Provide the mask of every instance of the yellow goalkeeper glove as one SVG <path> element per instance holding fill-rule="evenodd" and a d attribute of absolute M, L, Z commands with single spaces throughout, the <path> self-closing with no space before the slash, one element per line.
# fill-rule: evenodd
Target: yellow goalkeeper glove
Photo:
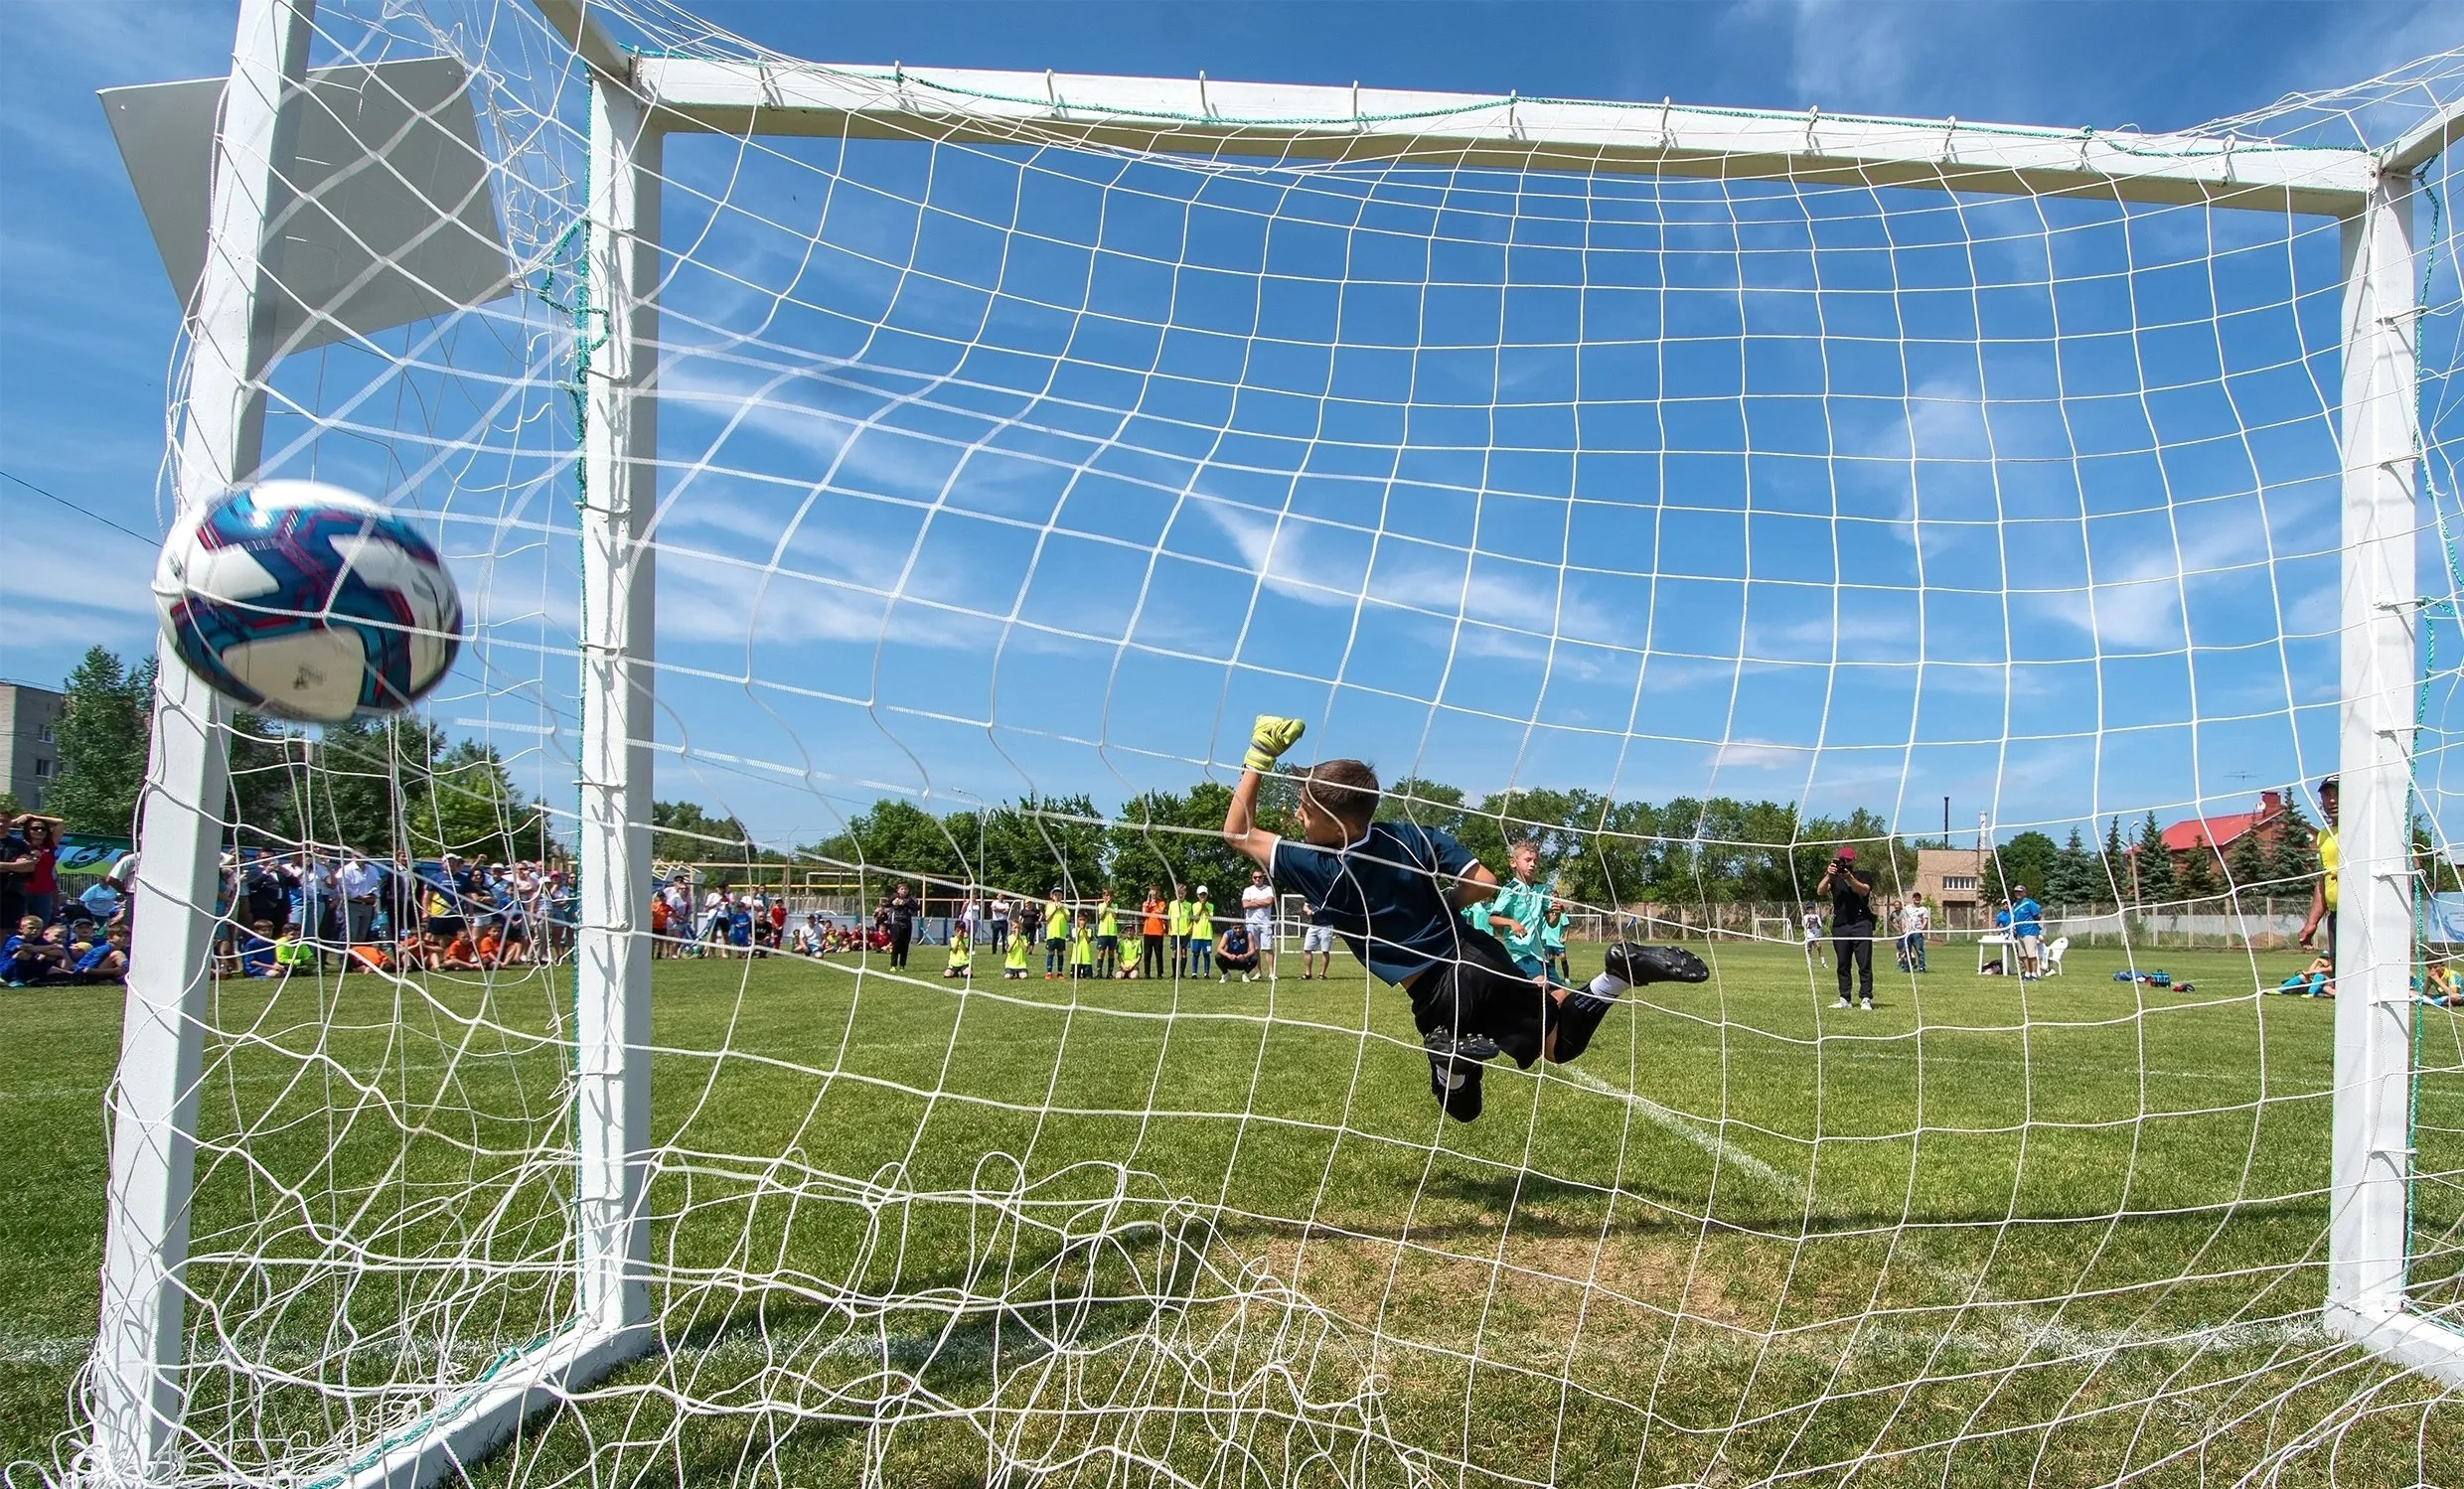
<path fill-rule="evenodd" d="M 1255 718 L 1250 748 L 1244 758 L 1244 764 L 1249 769 L 1263 773 L 1273 770 L 1279 756 L 1291 748 L 1304 734 L 1306 726 L 1302 720 L 1262 714 Z"/>

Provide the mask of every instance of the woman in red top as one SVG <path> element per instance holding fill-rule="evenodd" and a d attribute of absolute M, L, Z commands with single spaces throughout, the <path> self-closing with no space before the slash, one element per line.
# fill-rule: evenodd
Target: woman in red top
<path fill-rule="evenodd" d="M 1143 977 L 1155 978 L 1162 976 L 1162 960 L 1166 923 L 1166 905 L 1155 887 L 1148 886 L 1141 909 L 1143 917 L 1143 943 L 1140 973 Z"/>
<path fill-rule="evenodd" d="M 56 908 L 59 885 L 56 872 L 57 842 L 55 827 L 51 819 L 29 816 L 20 819 L 21 833 L 32 852 L 22 861 L 31 866 L 24 872 L 22 915 L 39 916 L 48 925 Z"/>

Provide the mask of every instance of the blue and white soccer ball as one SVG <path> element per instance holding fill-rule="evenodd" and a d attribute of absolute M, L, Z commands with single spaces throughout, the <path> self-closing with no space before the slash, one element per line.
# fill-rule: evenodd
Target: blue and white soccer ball
<path fill-rule="evenodd" d="M 422 697 L 450 668 L 459 650 L 463 621 L 457 588 L 431 544 L 413 528 L 371 501 L 321 482 L 276 479 L 234 491 L 204 505 L 177 527 L 165 544 L 154 582 L 163 632 L 184 664 L 212 687 L 244 707 L 301 722 L 324 723 L 396 713 Z"/>

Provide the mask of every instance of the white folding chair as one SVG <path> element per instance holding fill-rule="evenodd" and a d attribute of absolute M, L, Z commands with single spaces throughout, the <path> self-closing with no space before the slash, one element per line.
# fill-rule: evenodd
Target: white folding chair
<path fill-rule="evenodd" d="M 2070 942 L 2068 935 L 2057 938 L 2045 946 L 2045 967 L 2041 975 L 2048 976 L 2060 975 L 2063 971 L 2063 961 Z"/>

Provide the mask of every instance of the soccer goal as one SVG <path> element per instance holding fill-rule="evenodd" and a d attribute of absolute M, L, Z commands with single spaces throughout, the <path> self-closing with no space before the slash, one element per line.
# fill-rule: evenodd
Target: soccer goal
<path fill-rule="evenodd" d="M 49 1472 L 91 1483 L 1210 1485 L 2436 1482 L 2464 1461 L 2464 1016 L 2416 997 L 2415 916 L 2454 825 L 2441 774 L 2455 704 L 2457 286 L 2447 170 L 2464 88 L 2456 58 L 2175 134 L 1579 99 L 820 63 L 773 55 L 657 0 L 246 0 L 220 99 L 165 488 L 176 507 L 260 476 L 308 475 L 368 492 L 436 536 L 470 612 L 462 663 L 416 718 L 280 756 L 167 664 L 156 715 L 111 1150 L 99 1334 Z M 1080 962 L 1073 911 L 1179 884 L 1234 916 L 1251 867 L 1220 832 L 1259 712 L 1308 723 L 1287 765 L 1360 758 L 1384 783 L 1382 843 L 1452 842 L 1503 875 L 1503 819 L 1533 833 L 1578 925 L 1688 939 L 1712 979 L 1624 986 L 1578 1060 L 1490 1061 L 1476 1122 L 1441 1114 L 1446 1067 L 1374 922 L 1319 982 Z M 336 961 L 283 978 L 212 975 L 242 909 L 222 854 L 395 831 L 416 854 L 526 856 L 508 825 L 536 796 L 575 876 L 574 956 L 556 966 Z M 2125 931 L 2039 980 L 1816 965 L 1750 907 L 1833 901 L 1822 876 L 1847 845 L 1880 899 L 1922 881 L 1942 795 L 1985 806 L 2002 876 L 2039 861 Z M 865 917 L 895 885 L 984 885 L 1012 933 L 998 947 L 653 957 L 653 863 L 740 849 L 750 883 L 844 887 Z M 2247 887 L 2309 895 L 2319 807 L 2269 817 L 2260 862 L 2165 830 L 2241 812 L 2247 775 L 2341 785 L 2332 1000 L 2274 995 L 2309 954 L 2130 945 L 2139 918 Z M 1285 771 L 1260 809 L 1288 839 L 1313 829 Z M 1575 976 L 1601 987 L 1606 948 L 1576 934 Z"/>

